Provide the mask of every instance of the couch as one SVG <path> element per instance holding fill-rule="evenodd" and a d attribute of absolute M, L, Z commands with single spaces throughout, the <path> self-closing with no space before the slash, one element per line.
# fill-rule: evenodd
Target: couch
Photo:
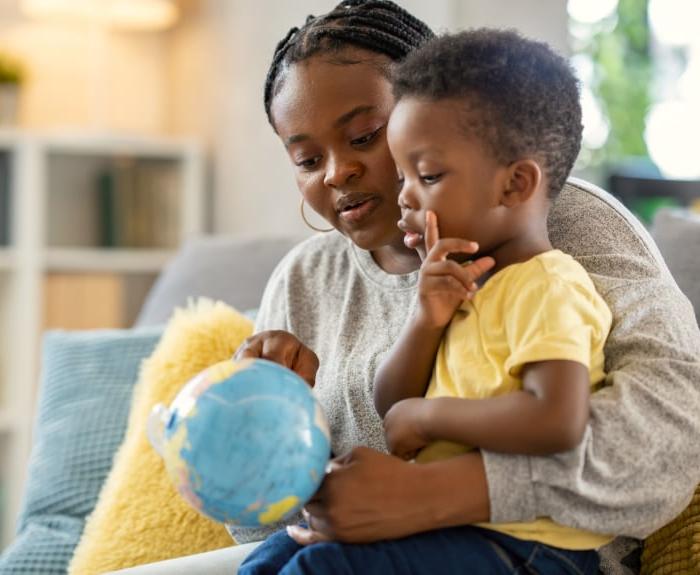
<path fill-rule="evenodd" d="M 186 304 L 189 297 L 201 295 L 223 300 L 240 310 L 251 310 L 256 307 L 267 278 L 278 261 L 301 237 L 256 238 L 228 238 L 214 237 L 196 239 L 186 244 L 161 275 L 147 297 L 133 331 L 146 337 L 142 345 L 151 349 L 159 328 L 167 319 L 174 308 Z M 671 271 L 692 302 L 697 316 L 700 312 L 700 262 L 696 255 L 700 246 L 700 217 L 677 211 L 663 211 L 657 216 L 653 233 Z M 199 573 L 215 575 L 234 572 L 233 567 L 242 549 L 230 548 L 188 558 L 120 571 L 124 575 L 131 573 L 142 575 L 168 573 Z M 55 514 L 40 524 L 39 528 L 49 531 L 56 526 Z M 83 523 L 81 518 L 72 527 L 74 537 L 79 537 Z M 0 558 L 0 573 L 41 572 L 29 570 L 4 571 Z M 41 453 L 40 447 L 34 446 L 32 466 Z M 20 528 L 27 525 L 26 518 L 20 517 Z M 27 489 L 31 498 L 32 485 Z M 85 516 L 89 509 L 80 511 Z M 39 420 L 44 415 L 40 409 Z M 114 441 L 118 446 L 118 436 Z"/>

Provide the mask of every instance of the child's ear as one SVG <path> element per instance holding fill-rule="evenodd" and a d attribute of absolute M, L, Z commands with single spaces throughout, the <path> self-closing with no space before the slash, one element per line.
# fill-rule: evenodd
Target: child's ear
<path fill-rule="evenodd" d="M 501 198 L 501 204 L 507 207 L 514 207 L 528 201 L 540 187 L 542 180 L 542 172 L 538 163 L 530 159 L 522 159 L 513 163 L 507 168 L 505 185 Z"/>

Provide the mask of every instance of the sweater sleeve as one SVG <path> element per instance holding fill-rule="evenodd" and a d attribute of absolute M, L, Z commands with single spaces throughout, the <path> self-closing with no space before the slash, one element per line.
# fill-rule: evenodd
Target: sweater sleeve
<path fill-rule="evenodd" d="M 700 460 L 700 339 L 700 334 L 690 302 L 683 296 L 659 256 L 652 241 L 620 204 L 603 192 L 569 184 L 550 215 L 550 236 L 554 245 L 574 256 L 586 269 L 613 313 L 613 325 L 606 344 L 606 387 L 591 396 L 591 419 L 581 445 L 572 451 L 548 457 L 510 455 L 482 452 L 489 485 L 492 522 L 529 521 L 545 515 L 562 524 L 603 533 L 643 538 L 675 517 L 689 502 L 699 478 Z"/>

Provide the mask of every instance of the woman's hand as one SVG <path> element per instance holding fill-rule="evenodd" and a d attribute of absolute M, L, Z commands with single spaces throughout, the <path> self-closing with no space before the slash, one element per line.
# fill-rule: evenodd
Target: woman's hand
<path fill-rule="evenodd" d="M 461 238 L 440 238 L 437 217 L 433 211 L 426 212 L 425 247 L 427 253 L 420 270 L 418 289 L 418 311 L 422 320 L 428 325 L 436 327 L 443 327 L 447 325 L 462 302 L 473 297 L 478 288 L 476 281 L 496 264 L 492 257 L 482 257 L 464 266 L 448 258 L 449 254 L 456 253 L 475 254 L 478 250 L 478 244 Z"/>
<path fill-rule="evenodd" d="M 364 447 L 359 447 L 332 461 L 331 468 L 318 491 L 305 507 L 308 529 L 297 526 L 288 528 L 289 535 L 300 544 L 305 545 L 321 541 L 334 540 L 351 543 L 365 543 L 388 539 L 395 539 L 428 530 L 489 520 L 488 491 L 483 463 L 477 451 L 449 459 L 426 464 L 416 464 Z"/>
<path fill-rule="evenodd" d="M 246 358 L 258 358 L 270 360 L 291 369 L 301 377 L 313 388 L 316 374 L 319 366 L 319 361 L 316 354 L 291 333 L 280 330 L 271 330 L 258 333 L 248 338 L 243 342 L 234 355 L 234 359 L 238 360 Z"/>
<path fill-rule="evenodd" d="M 430 424 L 429 400 L 422 398 L 408 398 L 395 403 L 386 414 L 383 421 L 387 445 L 391 453 L 405 460 L 412 460 L 420 450 L 431 442 L 428 432 Z"/>
<path fill-rule="evenodd" d="M 401 537 L 422 530 L 422 524 L 415 510 L 419 508 L 418 494 L 414 492 L 416 480 L 406 480 L 418 466 L 365 447 L 357 447 L 347 454 L 333 460 L 329 466 L 329 470 L 319 490 L 306 505 L 304 515 L 309 529 L 296 526 L 288 528 L 289 535 L 302 545 L 329 540 L 336 540 L 353 543 L 368 542 Z"/>

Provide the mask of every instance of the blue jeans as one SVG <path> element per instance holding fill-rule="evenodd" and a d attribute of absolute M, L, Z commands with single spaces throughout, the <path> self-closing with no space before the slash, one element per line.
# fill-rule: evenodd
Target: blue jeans
<path fill-rule="evenodd" d="M 599 558 L 596 551 L 573 551 L 556 548 L 536 542 L 520 540 L 491 530 L 470 526 L 464 526 L 421 533 L 401 539 L 367 544 L 347 544 L 335 542 L 318 543 L 305 547 L 298 545 L 283 530 L 274 534 L 251 553 L 238 570 L 239 575 L 305 574 L 431 575 L 467 573 L 477 575 L 549 574 L 594 575 L 598 573 Z"/>

